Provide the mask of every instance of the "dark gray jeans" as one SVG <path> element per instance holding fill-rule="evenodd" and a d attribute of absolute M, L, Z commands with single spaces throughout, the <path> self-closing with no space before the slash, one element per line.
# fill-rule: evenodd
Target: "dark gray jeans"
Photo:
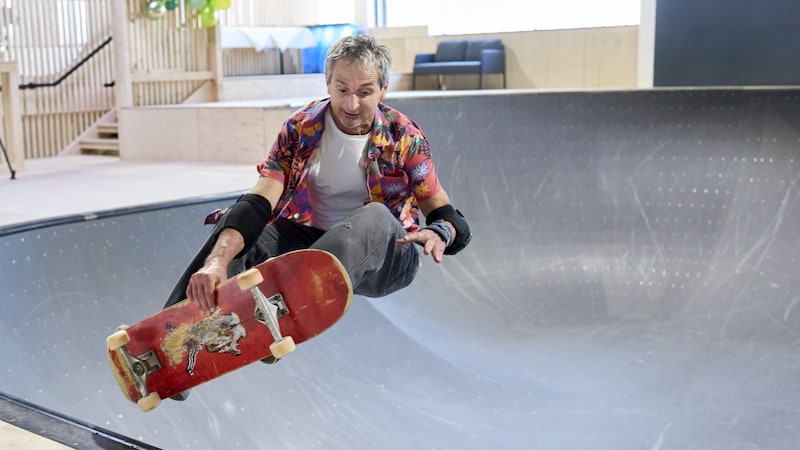
<path fill-rule="evenodd" d="M 228 268 L 228 275 L 232 276 L 275 256 L 295 250 L 310 248 L 328 251 L 338 258 L 349 274 L 355 294 L 371 297 L 382 297 L 407 286 L 414 278 L 420 265 L 420 252 L 416 244 L 397 244 L 396 240 L 407 234 L 400 223 L 382 203 L 370 203 L 356 210 L 353 215 L 326 231 L 303 225 L 279 218 L 266 227 L 253 247 L 248 253 L 232 261 Z M 189 265 L 167 299 L 165 307 L 183 300 L 190 277 L 203 266 L 205 260 L 216 242 L 218 234 L 224 229 L 224 216 Z"/>

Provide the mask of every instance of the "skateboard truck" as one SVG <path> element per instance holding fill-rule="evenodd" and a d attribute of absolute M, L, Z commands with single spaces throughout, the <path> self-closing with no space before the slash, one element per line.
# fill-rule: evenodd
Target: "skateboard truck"
<path fill-rule="evenodd" d="M 258 321 L 270 327 L 270 331 L 274 326 L 278 334 L 280 334 L 277 322 L 278 318 L 283 317 L 289 314 L 288 308 L 281 294 L 275 294 L 267 298 L 259 288 L 255 287 L 250 290 L 257 304 L 255 316 Z M 275 337 L 274 331 L 272 336 Z"/>
<path fill-rule="evenodd" d="M 131 369 L 135 379 L 138 388 L 143 397 L 148 395 L 148 391 L 146 387 L 146 376 L 161 368 L 161 364 L 155 352 L 151 351 L 137 357 L 133 356 L 125 347 L 120 347 L 118 351 L 120 355 L 125 362 Z"/>
<path fill-rule="evenodd" d="M 263 276 L 258 269 L 253 268 L 238 275 L 237 280 L 239 286 L 241 290 L 250 290 L 256 305 L 255 317 L 260 322 L 266 325 L 269 329 L 273 337 L 274 341 L 270 346 L 270 351 L 275 358 L 281 358 L 294 350 L 295 346 L 294 341 L 291 336 L 282 336 L 279 324 L 278 319 L 289 314 L 288 308 L 281 294 L 275 294 L 269 297 L 264 294 L 258 286 L 263 280 Z"/>
<path fill-rule="evenodd" d="M 116 352 L 123 361 L 126 366 L 130 368 L 132 378 L 137 389 L 141 395 L 144 402 L 140 401 L 140 405 L 145 411 L 155 407 L 160 399 L 156 395 L 155 397 L 147 390 L 147 376 L 157 370 L 161 369 L 162 365 L 157 355 L 154 351 L 149 351 L 137 357 L 130 353 L 124 346 L 131 340 L 124 328 L 108 337 L 107 342 L 108 349 Z"/>

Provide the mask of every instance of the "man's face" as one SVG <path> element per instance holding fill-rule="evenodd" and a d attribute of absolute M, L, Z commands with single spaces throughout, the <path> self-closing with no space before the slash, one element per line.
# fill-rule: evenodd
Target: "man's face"
<path fill-rule="evenodd" d="M 365 134 L 371 130 L 377 105 L 384 98 L 388 88 L 388 82 L 383 86 L 379 86 L 379 73 L 375 70 L 365 69 L 358 63 L 348 60 L 341 60 L 334 64 L 327 87 L 328 92 L 331 98 L 331 111 L 334 120 L 339 129 L 345 133 L 354 135 Z"/>

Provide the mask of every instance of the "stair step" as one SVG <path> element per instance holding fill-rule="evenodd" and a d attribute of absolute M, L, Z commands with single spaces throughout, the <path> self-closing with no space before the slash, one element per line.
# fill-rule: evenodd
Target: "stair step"
<path fill-rule="evenodd" d="M 78 143 L 81 150 L 81 154 L 115 156 L 119 156 L 119 139 L 104 139 L 83 139 Z"/>
<path fill-rule="evenodd" d="M 100 137 L 118 137 L 118 123 L 105 123 L 103 124 L 98 124 L 96 129 Z"/>

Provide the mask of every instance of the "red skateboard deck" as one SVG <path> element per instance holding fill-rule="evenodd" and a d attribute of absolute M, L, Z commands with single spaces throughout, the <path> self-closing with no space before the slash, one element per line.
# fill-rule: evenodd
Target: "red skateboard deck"
<path fill-rule="evenodd" d="M 186 300 L 161 311 L 111 335 L 107 340 L 109 362 L 117 381 L 125 396 L 146 411 L 155 408 L 162 398 L 167 398 L 251 363 L 271 356 L 280 357 L 294 349 L 294 345 L 315 337 L 330 327 L 342 317 L 349 307 L 352 291 L 349 278 L 340 262 L 330 253 L 317 250 L 300 250 L 273 258 L 221 284 L 217 289 L 217 310 L 206 316 L 194 303 Z M 278 325 L 270 328 L 270 316 Z"/>

